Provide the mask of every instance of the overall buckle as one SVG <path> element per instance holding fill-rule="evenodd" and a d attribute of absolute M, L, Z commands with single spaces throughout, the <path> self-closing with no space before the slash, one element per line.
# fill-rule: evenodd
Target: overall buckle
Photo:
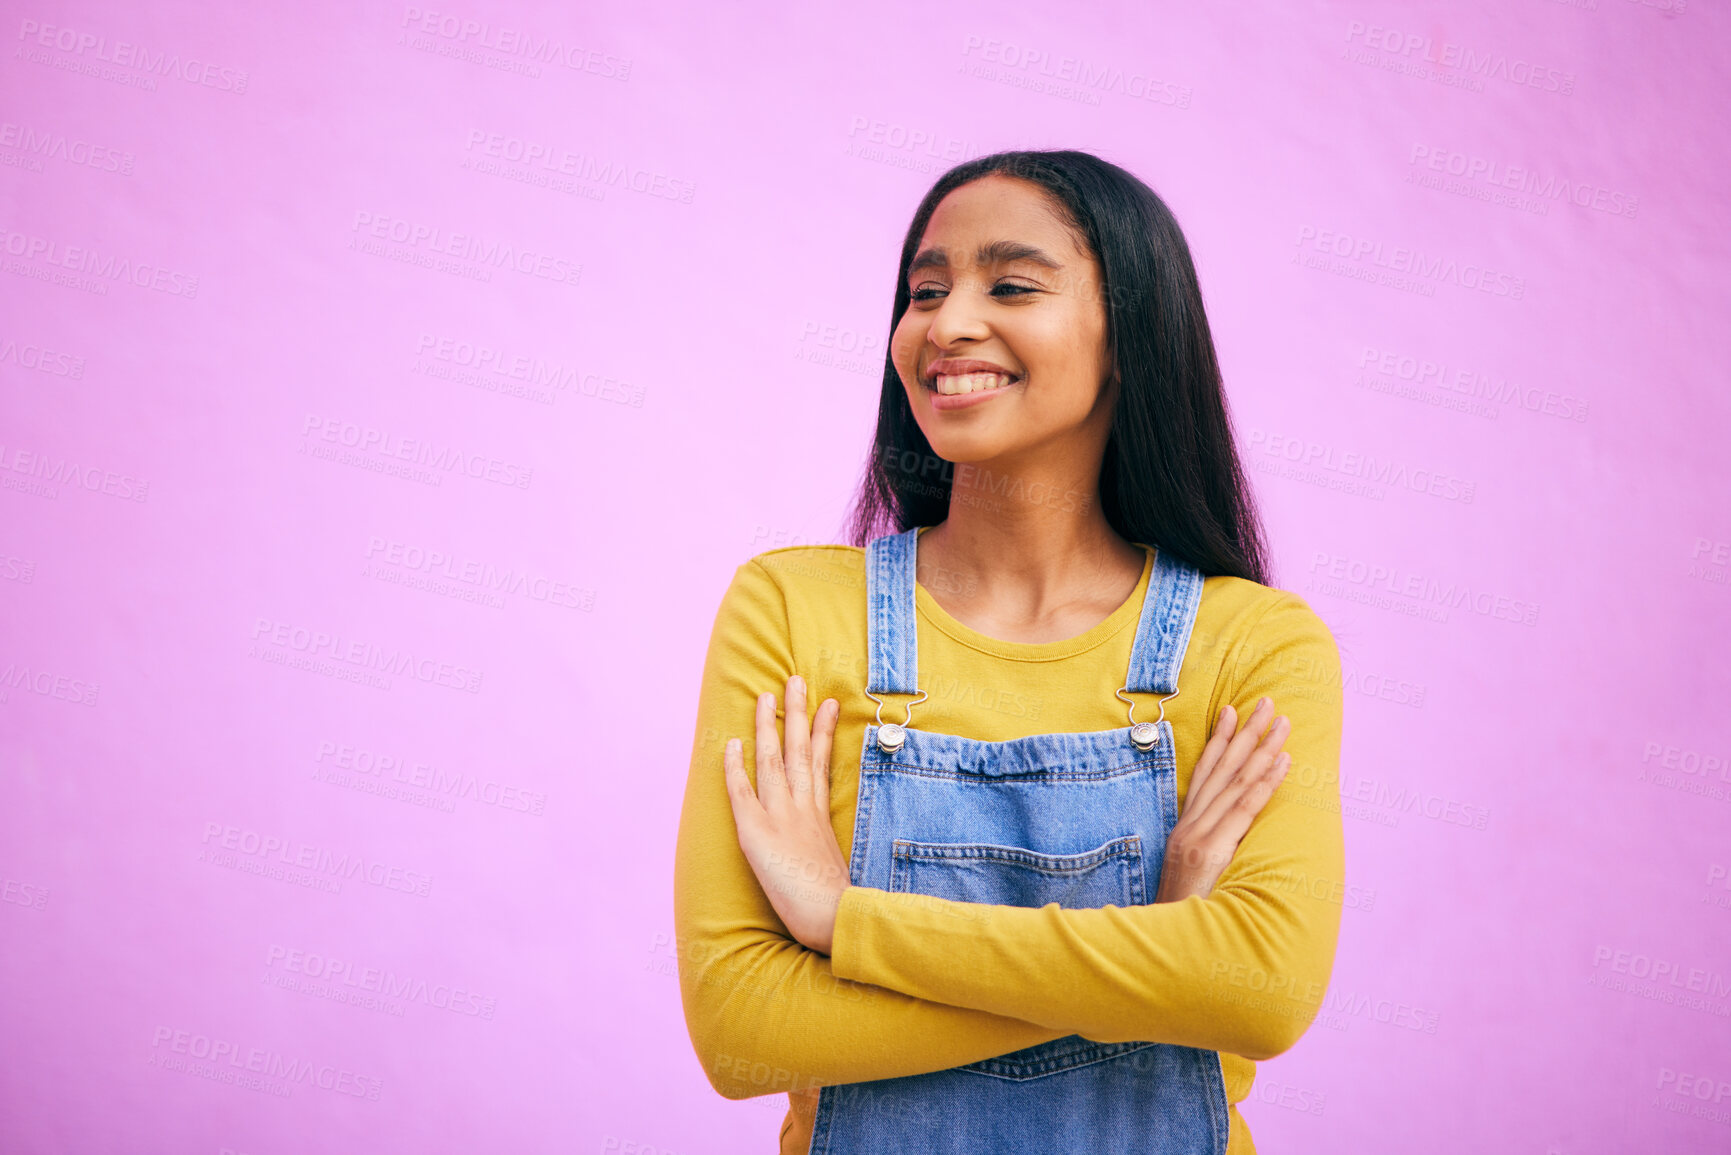
<path fill-rule="evenodd" d="M 878 729 L 876 738 L 878 747 L 883 753 L 893 755 L 904 746 L 907 736 L 907 727 L 911 722 L 912 705 L 924 700 L 929 696 L 923 689 L 918 691 L 919 696 L 906 703 L 904 721 L 900 724 L 883 722 L 881 715 L 884 702 L 869 690 L 863 691 L 877 703 L 876 720 Z"/>
<path fill-rule="evenodd" d="M 1153 749 L 1160 740 L 1159 723 L 1164 721 L 1164 708 L 1165 702 L 1178 695 L 1178 689 L 1160 699 L 1159 704 L 1160 713 L 1155 722 L 1137 722 L 1134 718 L 1135 702 L 1126 696 L 1127 685 L 1114 693 L 1128 705 L 1129 734 L 1132 744 L 1140 751 L 1145 753 Z"/>

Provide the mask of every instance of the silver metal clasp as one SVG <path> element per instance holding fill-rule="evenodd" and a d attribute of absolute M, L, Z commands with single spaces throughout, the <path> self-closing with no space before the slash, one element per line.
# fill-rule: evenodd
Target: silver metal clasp
<path fill-rule="evenodd" d="M 903 724 L 884 723 L 881 716 L 884 701 L 868 690 L 863 691 L 877 703 L 876 720 L 878 728 L 877 743 L 882 752 L 892 755 L 901 749 L 906 740 L 906 727 L 911 724 L 912 705 L 926 699 L 927 694 L 923 689 L 918 691 L 919 696 L 906 703 L 904 720 Z"/>
<path fill-rule="evenodd" d="M 1130 738 L 1137 749 L 1144 752 L 1151 750 L 1158 742 L 1160 736 L 1158 726 L 1164 719 L 1164 703 L 1179 694 L 1178 690 L 1160 699 L 1159 703 L 1160 713 L 1155 722 L 1136 722 L 1134 715 L 1135 702 L 1125 695 L 1128 688 L 1127 684 L 1114 693 L 1129 706 L 1128 715 L 1130 723 Z"/>

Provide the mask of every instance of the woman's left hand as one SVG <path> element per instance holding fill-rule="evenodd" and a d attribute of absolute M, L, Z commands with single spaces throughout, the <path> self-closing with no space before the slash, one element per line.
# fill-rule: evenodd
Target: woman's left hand
<path fill-rule="evenodd" d="M 774 909 L 794 938 L 812 950 L 830 953 L 840 894 L 850 885 L 849 871 L 830 821 L 829 761 L 840 703 L 826 698 L 808 726 L 805 683 L 796 673 L 787 683 L 785 755 L 777 731 L 774 693 L 759 695 L 756 712 L 756 790 L 744 770 L 741 741 L 730 738 L 724 751 L 724 773 L 740 846 Z"/>

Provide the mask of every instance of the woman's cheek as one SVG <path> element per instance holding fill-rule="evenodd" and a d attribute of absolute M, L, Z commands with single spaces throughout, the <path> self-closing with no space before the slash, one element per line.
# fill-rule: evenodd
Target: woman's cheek
<path fill-rule="evenodd" d="M 924 334 L 907 320 L 911 314 L 906 314 L 893 333 L 891 340 L 891 359 L 904 381 L 912 378 L 918 349 Z"/>

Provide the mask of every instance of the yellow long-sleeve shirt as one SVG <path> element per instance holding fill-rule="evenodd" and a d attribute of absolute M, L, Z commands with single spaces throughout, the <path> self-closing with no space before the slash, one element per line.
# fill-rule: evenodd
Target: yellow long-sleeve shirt
<path fill-rule="evenodd" d="M 739 567 L 717 611 L 704 669 L 675 862 L 675 927 L 682 999 L 691 1040 L 714 1089 L 732 1100 L 788 1091 L 781 1151 L 808 1150 L 817 1087 L 939 1071 L 1072 1034 L 1098 1041 L 1150 1040 L 1220 1051 L 1229 1104 L 1249 1094 L 1257 1061 L 1288 1050 L 1314 1019 L 1333 966 L 1344 887 L 1344 854 L 1338 788 L 1342 703 L 1338 650 L 1328 628 L 1300 596 L 1234 577 L 1208 577 L 1173 699 L 1165 704 L 1175 739 L 1181 804 L 1198 755 L 1223 704 L 1233 703 L 1241 724 L 1264 694 L 1291 720 L 1289 775 L 1250 828 L 1209 898 L 1121 908 L 1078 909 L 984 906 L 855 886 L 843 892 L 829 957 L 806 948 L 787 933 L 738 846 L 723 774 L 723 744 L 738 736 L 754 784 L 754 701 L 767 690 L 781 700 L 791 673 L 805 677 L 812 707 L 831 696 L 841 705 L 832 761 L 831 820 L 844 858 L 851 853 L 861 745 L 877 706 L 866 695 L 865 551 L 844 545 L 769 550 Z M 913 727 L 984 741 L 1127 726 L 1119 698 L 1152 565 L 1151 551 L 1135 591 L 1111 616 L 1077 637 L 1053 643 L 1008 643 L 979 634 L 944 612 L 923 584 L 916 588 L 919 683 L 929 696 L 914 707 Z M 1228 1155 L 1254 1155 L 1249 1131 L 1233 1105 Z M 902 721 L 904 696 L 887 697 L 883 720 Z"/>

